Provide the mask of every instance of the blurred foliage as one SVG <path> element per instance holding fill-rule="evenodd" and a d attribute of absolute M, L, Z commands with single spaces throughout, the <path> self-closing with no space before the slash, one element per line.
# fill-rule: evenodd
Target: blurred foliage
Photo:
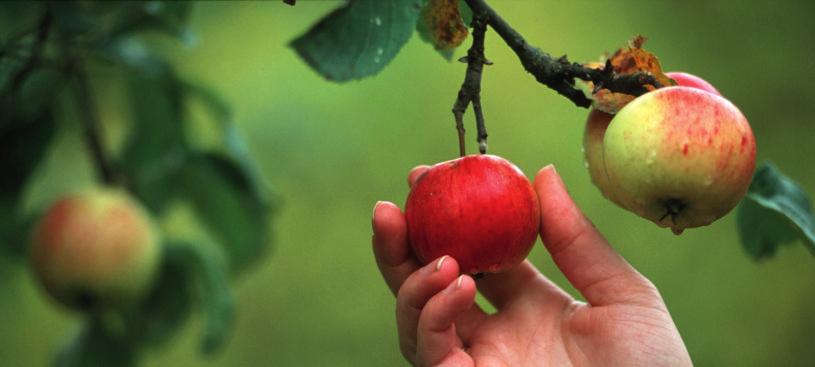
<path fill-rule="evenodd" d="M 406 42 L 385 70 L 362 83 L 332 84 L 310 70 L 287 44 L 346 2 L 300 1 L 293 8 L 278 2 L 202 2 L 181 18 L 180 28 L 146 25 L 136 37 L 114 40 L 92 29 L 110 29 L 118 17 L 148 12 L 155 2 L 108 5 L 101 28 L 76 18 L 77 42 L 95 45 L 87 68 L 117 167 L 140 170 L 139 159 L 123 160 L 137 103 L 141 103 L 132 86 L 169 72 L 181 82 L 184 147 L 178 156 L 210 162 L 190 176 L 185 169 L 168 179 L 163 166 L 152 171 L 167 185 L 154 195 L 182 192 L 158 207 L 162 226 L 174 245 L 196 244 L 226 265 L 252 259 L 256 271 L 235 283 L 234 302 L 239 306 L 228 347 L 204 360 L 196 357 L 212 326 L 184 323 L 191 300 L 205 298 L 206 280 L 193 271 L 200 265 L 165 262 L 162 284 L 179 294 L 156 304 L 165 314 L 150 319 L 174 331 L 162 331 L 142 360 L 147 366 L 234 365 L 348 366 L 404 364 L 396 343 L 392 296 L 382 282 L 370 254 L 370 210 L 376 200 L 402 201 L 406 196 L 405 174 L 412 166 L 450 159 L 458 152 L 450 109 L 464 73 L 463 64 L 442 62 L 418 36 Z M 779 248 L 773 261 L 756 263 L 742 254 L 733 214 L 712 225 L 674 236 L 606 202 L 590 182 L 579 150 L 586 113 L 535 82 L 521 69 L 516 57 L 492 32 L 488 32 L 486 50 L 495 65 L 485 70 L 483 96 L 493 152 L 512 160 L 529 175 L 545 164 L 555 163 L 577 202 L 624 257 L 658 285 L 697 365 L 808 366 L 815 357 L 811 344 L 815 322 L 812 259 L 800 245 Z M 815 52 L 808 37 L 815 8 L 807 1 L 756 2 L 742 8 L 721 0 L 704 2 L 623 2 L 494 1 L 490 4 L 533 43 L 555 54 L 568 53 L 573 60 L 594 60 L 636 34 L 644 34 L 666 70 L 687 70 L 712 82 L 746 114 L 757 136 L 759 159 L 771 159 L 807 192 L 815 188 L 815 173 L 804 157 L 815 156 L 814 133 L 810 121 L 815 109 L 807 98 L 815 74 Z M 0 363 L 4 366 L 46 365 L 68 331 L 77 329 L 76 318 L 53 307 L 19 263 L 0 256 Z M 59 128 L 11 211 L 0 209 L 4 236 L 21 232 L 5 230 L 6 218 L 32 215 L 62 192 L 95 181 L 72 105 L 59 95 L 46 105 L 68 113 L 54 114 Z M 205 220 L 193 198 L 207 196 L 177 182 L 197 182 L 218 172 L 239 197 L 206 208 L 248 208 L 245 197 L 262 198 L 272 213 L 278 202 L 257 183 L 271 180 L 289 205 L 280 215 L 252 218 L 268 230 L 273 219 L 279 244 L 268 262 L 259 263 L 257 253 L 234 244 L 241 255 L 234 258 L 222 238 L 251 238 L 235 229 L 211 229 L 208 223 L 241 221 L 217 212 Z M 0 45 L 14 44 L 14 58 L 0 56 L 0 82 L 3 86 L 31 51 L 31 24 L 37 24 L 43 3 L 18 2 L 0 4 Z M 540 245 L 529 257 L 552 280 L 573 292 Z M 107 335 L 123 322 L 102 328 L 86 322 L 77 335 Z M 72 81 L 60 79 L 60 83 L 44 83 L 53 94 Z M 114 343 L 103 349 L 117 351 L 117 339 L 103 338 L 92 343 Z M 81 3 L 81 9 L 105 8 L 105 3 Z M 30 32 L 22 38 L 9 37 L 22 28 Z M 153 87 L 156 93 L 172 93 L 173 88 Z M 218 86 L 218 93 L 198 89 L 207 85 Z M 247 179 L 229 179 L 237 169 Z M 233 169 L 216 163 L 226 156 Z M 114 11 L 118 5 L 130 6 L 130 12 Z M 153 190 L 145 179 L 145 195 Z M 2 108 L 0 114 L 21 110 Z"/>
<path fill-rule="evenodd" d="M 234 324 L 234 302 L 228 276 L 238 274 L 264 257 L 270 242 L 270 216 L 275 208 L 275 201 L 262 184 L 240 134 L 234 129 L 230 107 L 213 89 L 184 79 L 168 61 L 143 40 L 149 34 L 167 36 L 188 45 L 194 39 L 186 25 L 193 3 L 154 1 L 146 2 L 88 2 L 4 3 L 0 8 L 6 18 L 17 12 L 29 15 L 16 27 L 4 29 L 0 51 L 0 163 L 6 172 L 0 184 L 0 238 L 3 251 L 19 259 L 27 254 L 28 231 L 42 207 L 23 209 L 26 187 L 36 184 L 31 177 L 54 144 L 58 131 L 70 127 L 71 109 L 65 107 L 64 95 L 74 97 L 76 111 L 80 111 L 80 128 L 99 176 L 96 185 L 124 185 L 158 217 L 178 201 L 189 202 L 210 238 L 168 238 L 158 281 L 143 303 L 126 310 L 106 310 L 103 315 L 85 315 L 85 326 L 59 354 L 56 363 L 61 366 L 138 365 L 145 347 L 159 347 L 177 333 L 193 310 L 201 309 L 205 322 L 200 351 L 209 355 L 223 345 Z M 115 149 L 103 138 L 105 123 L 97 122 L 101 108 L 92 87 L 126 89 L 129 111 L 122 116 L 130 121 L 124 141 Z M 190 139 L 190 127 L 202 118 L 190 116 L 195 104 L 205 105 L 209 121 L 223 132 L 221 142 L 207 147 L 196 146 Z"/>
<path fill-rule="evenodd" d="M 749 254 L 756 259 L 769 257 L 775 254 L 778 246 L 798 240 L 808 246 L 811 251 L 815 252 L 815 223 L 810 200 L 804 191 L 793 181 L 779 172 L 772 164 L 766 163 L 758 168 L 746 197 L 738 207 L 738 229 L 741 240 Z"/>

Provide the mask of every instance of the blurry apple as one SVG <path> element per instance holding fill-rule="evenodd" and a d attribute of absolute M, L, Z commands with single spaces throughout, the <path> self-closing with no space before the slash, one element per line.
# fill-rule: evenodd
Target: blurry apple
<path fill-rule="evenodd" d="M 726 99 L 716 94 L 690 87 L 676 86 L 658 89 L 638 97 L 621 109 L 610 122 L 603 137 L 602 159 L 611 197 L 614 202 L 663 227 L 669 227 L 677 234 L 687 228 L 707 225 L 729 212 L 746 193 L 754 170 L 756 149 L 754 137 L 748 122 L 739 109 Z"/>
<path fill-rule="evenodd" d="M 49 208 L 34 230 L 32 240 L 31 257 L 36 276 L 49 294 L 62 303 L 76 309 L 89 310 L 111 307 L 119 308 L 128 306 L 140 298 L 152 283 L 160 256 L 160 249 L 156 233 L 148 215 L 142 207 L 123 192 L 110 189 L 97 189 L 65 197 L 59 200 Z"/>
<path fill-rule="evenodd" d="M 471 274 L 499 272 L 511 268 L 525 259 L 537 238 L 540 220 L 540 211 L 538 199 L 529 181 L 517 167 L 505 159 L 491 155 L 472 155 L 434 165 L 415 182 L 408 197 L 405 211 L 407 220 L 408 238 L 416 256 L 425 263 L 447 254 L 458 261 L 462 272 Z"/>

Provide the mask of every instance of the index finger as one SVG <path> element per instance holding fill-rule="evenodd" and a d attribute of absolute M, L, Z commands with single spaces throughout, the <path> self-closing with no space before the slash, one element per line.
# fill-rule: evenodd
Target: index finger
<path fill-rule="evenodd" d="M 418 269 L 420 265 L 413 255 L 407 243 L 405 218 L 401 211 L 395 204 L 388 202 L 378 202 L 374 208 L 372 221 L 373 233 L 373 250 L 378 268 L 393 294 L 397 294 L 399 289 L 409 275 Z"/>
<path fill-rule="evenodd" d="M 411 273 L 420 268 L 421 264 L 415 258 L 407 243 L 406 224 L 405 217 L 401 211 L 395 204 L 388 202 L 378 202 L 374 207 L 372 220 L 373 234 L 372 242 L 377 265 L 384 279 L 395 296 L 400 287 Z M 408 176 L 408 185 L 412 186 L 431 167 L 424 165 L 412 168 Z"/>

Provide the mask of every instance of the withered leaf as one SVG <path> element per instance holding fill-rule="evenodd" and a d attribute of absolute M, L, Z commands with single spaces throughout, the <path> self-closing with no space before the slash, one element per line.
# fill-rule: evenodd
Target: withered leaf
<path fill-rule="evenodd" d="M 650 73 L 663 86 L 668 86 L 675 85 L 674 81 L 665 75 L 658 59 L 654 54 L 641 48 L 647 38 L 642 36 L 638 36 L 629 41 L 629 45 L 618 50 L 608 59 L 612 66 L 615 72 L 621 75 L 626 75 L 644 72 Z M 592 91 L 593 107 L 608 113 L 614 114 L 636 97 L 625 93 L 615 93 L 603 88 L 594 90 L 594 86 L 589 83 L 589 87 Z M 598 63 L 590 63 L 586 64 L 587 67 L 596 68 L 601 68 L 605 65 L 605 61 Z M 646 85 L 645 88 L 649 90 L 653 90 L 657 88 L 652 85 Z"/>
<path fill-rule="evenodd" d="M 464 22 L 459 9 L 459 0 L 429 0 L 427 4 L 423 9 L 419 21 L 425 32 L 429 37 L 431 42 L 437 50 L 452 50 L 461 44 L 466 38 L 468 34 L 468 29 Z"/>

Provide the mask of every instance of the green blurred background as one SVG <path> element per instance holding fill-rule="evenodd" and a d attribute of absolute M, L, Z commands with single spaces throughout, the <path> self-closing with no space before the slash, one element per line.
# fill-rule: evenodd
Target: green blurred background
<path fill-rule="evenodd" d="M 208 2 L 197 4 L 190 24 L 198 40 L 192 47 L 160 39 L 156 46 L 169 55 L 184 76 L 217 89 L 233 106 L 236 120 L 267 182 L 282 196 L 285 205 L 275 220 L 276 240 L 271 256 L 235 283 L 238 306 L 237 325 L 227 347 L 208 360 L 197 355 L 199 323 L 194 318 L 176 340 L 146 357 L 147 366 L 327 366 L 404 365 L 396 340 L 393 298 L 378 275 L 370 247 L 370 213 L 376 200 L 390 200 L 402 205 L 408 192 L 404 177 L 412 166 L 455 158 L 457 142 L 450 109 L 464 74 L 464 64 L 446 61 L 415 36 L 379 76 L 338 86 L 324 80 L 306 66 L 286 44 L 340 2 L 299 0 L 295 8 L 272 2 Z M 492 152 L 510 159 L 531 177 L 545 164 L 555 164 L 577 202 L 620 252 L 659 287 L 697 366 L 804 366 L 815 360 L 815 258 L 800 244 L 782 248 L 775 258 L 757 264 L 740 249 L 732 214 L 712 225 L 676 236 L 610 204 L 590 183 L 580 148 L 586 112 L 534 81 L 522 68 L 510 50 L 489 30 L 485 49 L 495 65 L 485 69 L 483 99 Z M 815 195 L 815 127 L 812 85 L 815 80 L 815 48 L 812 44 L 815 3 L 806 1 L 495 1 L 491 4 L 532 43 L 557 56 L 566 52 L 573 61 L 590 61 L 621 46 L 636 33 L 648 36 L 647 48 L 659 56 L 666 70 L 686 70 L 705 78 L 742 109 L 751 122 L 758 142 L 758 160 L 769 160 Z M 77 317 L 44 297 L 23 265 L 0 259 L 0 366 L 45 366 L 78 325 Z M 62 192 L 87 185 L 94 176 L 77 130 L 62 132 L 27 195 L 30 207 L 45 204 Z M 125 104 L 113 97 L 103 96 L 102 114 L 114 139 L 121 129 L 116 114 Z M 569 287 L 541 245 L 536 247 L 530 259 L 558 284 Z M 187 213 L 177 209 L 163 225 L 170 232 L 192 232 Z M 467 137 L 471 152 L 475 146 L 473 133 Z"/>

